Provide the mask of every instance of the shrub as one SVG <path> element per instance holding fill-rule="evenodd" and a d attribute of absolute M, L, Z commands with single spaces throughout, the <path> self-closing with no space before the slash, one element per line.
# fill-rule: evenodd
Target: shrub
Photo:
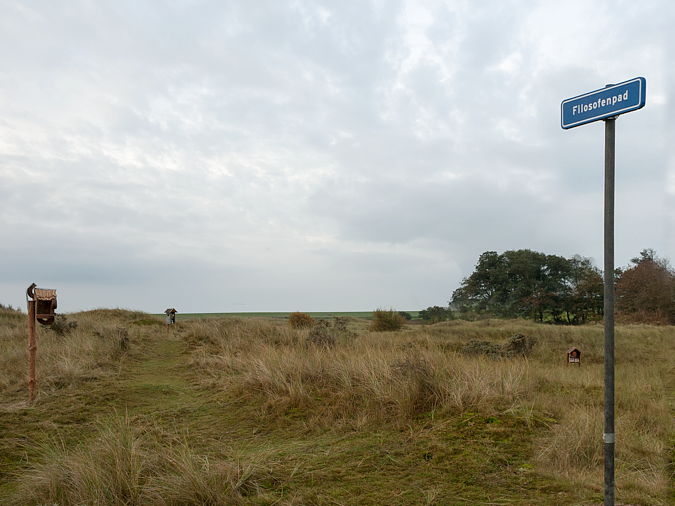
<path fill-rule="evenodd" d="M 315 320 L 309 314 L 300 312 L 294 312 L 289 315 L 288 320 L 289 325 L 293 328 L 306 328 L 311 327 L 315 324 Z"/>
<path fill-rule="evenodd" d="M 484 355 L 493 358 L 497 358 L 501 357 L 501 349 L 499 345 L 488 341 L 472 339 L 467 344 L 463 346 L 462 351 L 467 354 L 474 355 Z"/>
<path fill-rule="evenodd" d="M 437 323 L 443 321 L 452 320 L 454 317 L 452 310 L 449 308 L 437 306 L 431 306 L 419 312 L 420 318 L 424 320 L 429 321 L 432 323 Z"/>
<path fill-rule="evenodd" d="M 532 349 L 536 343 L 536 339 L 519 333 L 509 338 L 508 342 L 503 345 L 502 350 L 503 355 L 508 357 L 523 356 L 530 356 Z"/>
<path fill-rule="evenodd" d="M 307 342 L 316 346 L 331 347 L 335 346 L 336 340 L 335 333 L 327 320 L 320 320 L 311 329 L 307 338 Z"/>
<path fill-rule="evenodd" d="M 398 311 L 398 314 L 408 321 L 412 320 L 412 316 L 409 312 L 403 311 Z"/>
<path fill-rule="evenodd" d="M 391 309 L 389 310 L 378 309 L 373 314 L 373 319 L 370 326 L 370 330 L 375 331 L 395 331 L 401 329 L 405 323 L 405 319 L 397 312 Z"/>
<path fill-rule="evenodd" d="M 356 337 L 356 333 L 350 330 L 348 326 L 348 318 L 344 317 L 334 317 L 332 323 L 328 320 L 320 319 L 311 329 L 307 337 L 307 343 L 319 346 L 328 347 L 332 347 L 340 340 L 343 342 L 348 342 Z"/>
<path fill-rule="evenodd" d="M 64 315 L 57 314 L 53 323 L 51 324 L 50 329 L 58 335 L 61 336 L 68 334 L 78 327 L 77 321 L 68 321 L 67 317 Z"/>
<path fill-rule="evenodd" d="M 530 356 L 532 349 L 536 343 L 536 339 L 519 333 L 510 337 L 507 342 L 501 345 L 496 344 L 489 341 L 472 339 L 462 347 L 462 351 L 467 354 L 474 355 L 484 355 L 492 358 Z"/>
<path fill-rule="evenodd" d="M 337 331 L 341 333 L 349 332 L 348 331 L 348 318 L 344 317 L 334 317 L 333 320 L 333 328 Z"/>

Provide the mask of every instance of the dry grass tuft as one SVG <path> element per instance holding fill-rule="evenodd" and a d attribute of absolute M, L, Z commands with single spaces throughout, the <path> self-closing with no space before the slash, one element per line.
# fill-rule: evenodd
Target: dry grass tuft
<path fill-rule="evenodd" d="M 13 498 L 16 504 L 36 505 L 41 504 L 169 505 L 243 504 L 246 497 L 258 495 L 262 490 L 258 482 L 259 466 L 253 462 L 244 462 L 236 458 L 211 457 L 196 454 L 186 443 L 169 438 L 163 432 L 126 417 L 115 418 L 101 425 L 96 436 L 72 451 L 67 451 L 61 443 L 44 443 L 40 449 L 41 461 L 21 476 L 21 484 Z"/>

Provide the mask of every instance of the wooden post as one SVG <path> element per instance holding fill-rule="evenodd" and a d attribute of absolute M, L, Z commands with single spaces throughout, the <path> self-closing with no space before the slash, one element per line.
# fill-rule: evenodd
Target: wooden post
<path fill-rule="evenodd" d="M 36 379 L 36 353 L 37 349 L 36 338 L 36 304 L 35 300 L 28 300 L 28 326 L 29 342 L 28 346 L 29 356 L 28 386 L 29 394 L 29 403 L 33 403 L 35 397 Z"/>

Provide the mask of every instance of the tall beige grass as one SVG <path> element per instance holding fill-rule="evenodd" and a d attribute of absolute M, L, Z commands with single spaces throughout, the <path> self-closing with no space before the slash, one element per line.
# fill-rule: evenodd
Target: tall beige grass
<path fill-rule="evenodd" d="M 273 410 L 304 410 L 310 424 L 327 425 L 346 420 L 360 427 L 382 422 L 406 424 L 422 413 L 435 412 L 438 416 L 465 411 L 507 412 L 526 418 L 528 422 L 547 425 L 537 442 L 534 457 L 542 472 L 571 479 L 583 486 L 596 487 L 602 472 L 602 365 L 603 331 L 601 326 L 569 327 L 549 326 L 520 321 L 445 322 L 429 326 L 411 326 L 400 332 L 368 332 L 362 324 L 352 323 L 359 336 L 338 341 L 332 348 L 307 345 L 306 332 L 258 320 L 193 322 L 187 337 L 192 344 L 192 363 L 204 373 L 205 383 L 212 388 L 220 388 L 242 399 L 260 397 Z M 617 467 L 624 500 L 637 499 L 647 493 L 662 497 L 672 476 L 668 474 L 668 439 L 674 433 L 666 395 L 672 386 L 673 363 L 675 359 L 675 328 L 629 325 L 617 328 Z M 462 354 L 461 349 L 471 338 L 501 342 L 517 332 L 537 337 L 539 343 L 529 358 L 494 360 Z M 573 345 L 582 349 L 582 367 L 565 365 L 566 350 Z"/>
<path fill-rule="evenodd" d="M 264 475 L 260 464 L 231 456 L 198 454 L 185 443 L 140 420 L 126 416 L 114 418 L 99 425 L 99 432 L 85 444 L 69 452 L 58 442 L 45 442 L 40 449 L 41 460 L 21 475 L 19 487 L 12 499 L 16 504 L 35 505 L 43 504 L 102 505 L 165 505 L 244 504 L 244 498 L 258 495 L 261 490 L 257 479 Z"/>
<path fill-rule="evenodd" d="M 133 344 L 139 340 L 141 329 L 127 324 L 145 314 L 120 310 L 96 310 L 69 316 L 69 320 L 77 322 L 77 328 L 63 335 L 59 335 L 45 327 L 37 325 L 37 361 L 38 399 L 57 388 L 84 380 L 96 378 L 114 371 L 116 367 L 127 354 L 128 343 L 122 343 L 127 333 Z M 8 316 L 4 315 L 0 324 L 0 371 L 0 392 L 4 400 L 11 402 L 24 397 L 27 379 L 27 328 L 26 315 L 19 313 Z"/>
<path fill-rule="evenodd" d="M 530 363 L 522 360 L 493 361 L 482 358 L 466 357 L 442 346 L 441 342 L 424 337 L 416 340 L 414 333 L 402 338 L 396 332 L 383 335 L 368 333 L 356 339 L 345 340 L 334 348 L 318 347 L 307 343 L 305 333 L 258 322 L 236 321 L 213 323 L 207 321 L 194 326 L 187 338 L 207 344 L 193 350 L 192 362 L 208 375 L 209 384 L 231 389 L 239 395 L 264 395 L 271 403 L 289 407 L 307 407 L 316 396 L 322 398 L 324 414 L 330 419 L 334 416 L 370 415 L 374 422 L 394 415 L 405 423 L 411 416 L 430 409 L 464 411 L 498 404 L 507 407 L 525 394 Z"/>

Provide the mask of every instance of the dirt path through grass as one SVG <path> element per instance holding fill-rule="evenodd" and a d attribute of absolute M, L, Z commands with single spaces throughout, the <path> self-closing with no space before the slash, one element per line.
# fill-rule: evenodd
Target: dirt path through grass
<path fill-rule="evenodd" d="M 126 410 L 131 414 L 144 414 L 155 415 L 173 411 L 182 405 L 189 404 L 193 397 L 194 391 L 186 377 L 186 363 L 184 355 L 184 344 L 177 335 L 165 336 L 160 335 L 150 341 L 145 352 L 146 358 L 130 365 L 128 372 L 120 378 L 120 407 Z"/>

